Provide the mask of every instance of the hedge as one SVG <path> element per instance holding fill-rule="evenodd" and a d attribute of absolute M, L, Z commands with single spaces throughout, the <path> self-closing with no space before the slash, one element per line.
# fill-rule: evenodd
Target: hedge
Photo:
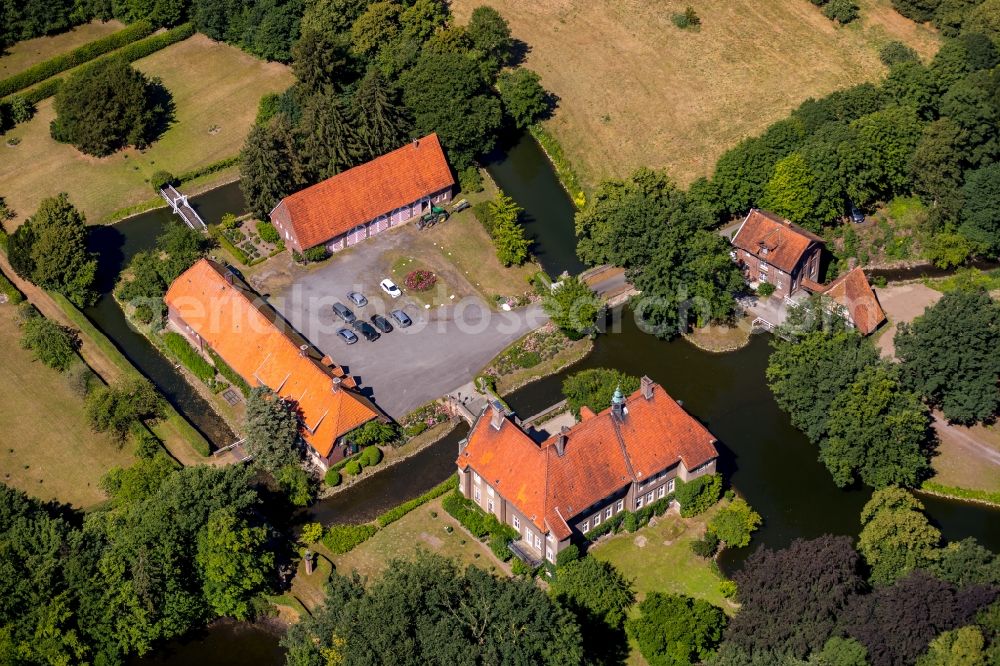
<path fill-rule="evenodd" d="M 210 383 L 214 378 L 217 370 L 195 350 L 183 335 L 172 331 L 163 334 L 163 339 L 166 346 L 174 356 L 178 358 L 183 365 L 206 384 Z"/>
<path fill-rule="evenodd" d="M 228 157 L 205 166 L 182 173 L 175 177 L 175 181 L 180 184 L 214 173 L 238 164 L 240 159 L 239 155 Z"/>
<path fill-rule="evenodd" d="M 64 81 L 60 78 L 54 78 L 31 89 L 18 95 L 32 104 L 37 104 L 41 101 L 56 94 Z"/>
<path fill-rule="evenodd" d="M 506 543 L 515 539 L 519 536 L 518 532 L 511 527 L 500 522 L 495 515 L 484 512 L 472 501 L 465 498 L 457 488 L 454 492 L 446 497 L 442 504 L 444 509 L 458 521 L 477 538 L 481 539 L 487 535 L 491 535 L 491 548 L 494 548 L 493 539 L 505 539 L 504 546 L 506 550 Z M 498 552 L 498 557 L 504 558 Z"/>
<path fill-rule="evenodd" d="M 678 478 L 675 492 L 676 498 L 681 506 L 681 515 L 686 518 L 702 513 L 716 503 L 721 495 L 721 477 L 717 474 L 702 476 L 686 483 Z"/>
<path fill-rule="evenodd" d="M 329 469 L 326 473 L 324 479 L 327 486 L 334 487 L 339 486 L 342 480 L 339 471 L 334 469 Z"/>
<path fill-rule="evenodd" d="M 155 30 L 153 26 L 148 20 L 141 20 L 115 33 L 83 45 L 67 53 L 61 54 L 33 66 L 28 69 L 0 81 L 0 97 L 4 97 L 28 87 L 69 69 L 90 61 L 97 57 L 148 36 Z"/>
<path fill-rule="evenodd" d="M 362 472 L 362 466 L 359 460 L 352 460 L 343 467 L 344 473 L 350 476 L 356 476 Z"/>
<path fill-rule="evenodd" d="M 24 296 L 10 280 L 2 273 L 0 273 L 0 292 L 6 295 L 11 303 L 15 304 L 19 304 L 25 300 Z"/>
<path fill-rule="evenodd" d="M 219 245 L 229 252 L 237 261 L 245 266 L 252 265 L 249 257 L 238 247 L 229 241 L 218 226 L 209 226 L 209 232 L 211 237 L 219 243 Z"/>
<path fill-rule="evenodd" d="M 605 520 L 598 526 L 586 532 L 583 536 L 590 541 L 594 541 L 607 534 L 616 533 L 622 530 L 631 533 L 646 525 L 653 516 L 663 515 L 668 509 L 670 503 L 674 498 L 674 494 L 670 493 L 664 497 L 649 504 L 635 512 L 626 510 L 618 513 L 610 518 Z"/>
<path fill-rule="evenodd" d="M 352 525 L 347 524 L 343 525 L 332 525 L 322 539 L 323 544 L 334 554 L 345 554 L 374 535 L 379 530 L 376 526 L 369 524 Z"/>
<path fill-rule="evenodd" d="M 375 466 L 381 462 L 383 458 L 383 454 L 380 448 L 375 445 L 365 447 L 362 451 L 359 460 L 359 462 L 365 467 Z"/>
<path fill-rule="evenodd" d="M 556 138 L 548 132 L 539 124 L 534 124 L 529 127 L 529 132 L 541 147 L 554 167 L 559 180 L 570 196 L 576 208 L 581 211 L 586 206 L 586 196 L 578 177 L 573 167 Z"/>
<path fill-rule="evenodd" d="M 420 506 L 440 496 L 445 494 L 451 490 L 457 488 L 458 480 L 457 475 L 452 475 L 446 480 L 425 493 L 413 499 L 385 512 L 377 517 L 376 522 L 379 527 L 383 528 L 396 521 Z"/>
<path fill-rule="evenodd" d="M 216 371 L 233 385 L 240 389 L 246 398 L 251 394 L 251 388 L 241 375 L 232 369 L 214 350 L 209 347 L 207 351 L 214 363 Z"/>

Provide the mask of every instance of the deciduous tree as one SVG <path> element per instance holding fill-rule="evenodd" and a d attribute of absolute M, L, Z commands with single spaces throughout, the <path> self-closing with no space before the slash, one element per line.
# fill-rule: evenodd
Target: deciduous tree
<path fill-rule="evenodd" d="M 504 109 L 517 128 L 525 128 L 542 118 L 549 110 L 548 95 L 540 83 L 540 76 L 534 71 L 520 67 L 501 72 L 496 83 Z"/>
<path fill-rule="evenodd" d="M 961 233 L 984 250 L 1000 250 L 1000 162 L 989 166 L 966 173 L 966 181 L 962 191 L 963 208 L 961 214 Z"/>
<path fill-rule="evenodd" d="M 217 615 L 233 617 L 240 620 L 247 619 L 250 613 L 252 598 L 264 590 L 274 565 L 274 554 L 265 549 L 267 534 L 264 527 L 251 527 L 238 517 L 232 509 L 225 508 L 213 512 L 198 537 L 196 561 L 202 573 L 205 599 Z"/>
<path fill-rule="evenodd" d="M 628 610 L 635 601 L 635 593 L 632 583 L 627 579 L 610 563 L 587 556 L 559 567 L 557 578 L 550 591 L 554 599 L 573 613 L 579 622 L 584 640 L 584 651 L 594 662 L 607 663 L 619 660 L 627 654 L 627 642 L 623 629 Z"/>
<path fill-rule="evenodd" d="M 471 40 L 474 48 L 480 55 L 487 73 L 495 75 L 510 60 L 513 43 L 509 26 L 501 14 L 491 7 L 485 6 L 479 6 L 473 10 L 466 29 L 466 33 Z"/>
<path fill-rule="evenodd" d="M 707 528 L 729 547 L 742 548 L 749 544 L 752 533 L 759 527 L 762 522 L 761 516 L 749 506 L 743 498 L 737 498 L 720 510 L 709 522 Z"/>
<path fill-rule="evenodd" d="M 575 276 L 562 279 L 556 287 L 543 295 L 542 306 L 554 324 L 571 337 L 578 338 L 594 330 L 598 318 L 604 308 L 603 302 L 586 283 Z"/>
<path fill-rule="evenodd" d="M 889 487 L 875 492 L 872 498 L 864 507 L 861 514 L 862 530 L 859 537 L 858 548 L 871 568 L 871 579 L 875 584 L 884 585 L 891 583 L 915 569 L 928 566 L 936 557 L 936 549 L 941 539 L 940 532 L 932 526 L 922 511 L 924 506 L 906 490 L 896 487 Z"/>
<path fill-rule="evenodd" d="M 628 633 L 638 644 L 641 652 L 651 666 L 683 666 L 694 663 L 703 663 L 713 655 L 727 623 L 727 618 L 722 609 L 702 600 L 683 595 L 667 594 L 651 591 L 639 605 L 640 615 L 626 623 Z"/>
<path fill-rule="evenodd" d="M 612 396 L 619 387 L 623 394 L 627 396 L 639 389 L 640 381 L 637 377 L 623 373 L 617 370 L 602 368 L 596 368 L 577 372 L 565 378 L 562 387 L 562 393 L 568 402 L 568 406 L 575 416 L 579 418 L 581 408 L 585 405 L 596 413 L 608 408 L 611 404 Z"/>
<path fill-rule="evenodd" d="M 65 371 L 78 360 L 77 351 L 80 343 L 77 331 L 59 325 L 31 308 L 30 313 L 21 324 L 21 346 L 32 351 L 36 359 L 40 361 L 45 365 L 61 372 Z"/>

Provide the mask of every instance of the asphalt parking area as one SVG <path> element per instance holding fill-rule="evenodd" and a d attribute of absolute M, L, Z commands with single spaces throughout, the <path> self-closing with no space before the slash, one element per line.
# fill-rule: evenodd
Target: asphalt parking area
<path fill-rule="evenodd" d="M 392 417 L 399 418 L 411 410 L 458 388 L 470 381 L 493 357 L 512 342 L 546 322 L 547 317 L 538 305 L 510 312 L 495 312 L 478 296 L 456 299 L 452 305 L 426 309 L 407 296 L 405 286 L 401 297 L 392 299 L 380 289 L 379 282 L 389 275 L 389 266 L 382 256 L 406 240 L 403 234 L 385 233 L 359 245 L 300 276 L 280 293 L 271 295 L 269 301 L 292 325 L 318 348 L 356 377 L 379 406 Z M 404 329 L 393 323 L 395 329 L 371 343 L 360 337 L 354 345 L 347 345 L 336 333 L 340 327 L 349 327 L 331 310 L 336 301 L 347 305 L 358 318 L 368 321 L 373 314 L 388 316 L 390 309 L 403 309 L 413 321 L 413 325 Z M 360 308 L 347 301 L 348 291 L 360 291 L 369 301 L 367 306 Z"/>

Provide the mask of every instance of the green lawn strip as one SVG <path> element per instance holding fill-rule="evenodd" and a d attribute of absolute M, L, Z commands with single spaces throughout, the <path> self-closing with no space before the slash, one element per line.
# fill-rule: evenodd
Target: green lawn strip
<path fill-rule="evenodd" d="M 85 315 L 62 295 L 54 292 L 49 292 L 54 301 L 73 323 L 75 327 L 99 349 L 127 376 L 142 377 L 141 373 L 136 369 L 103 332 L 96 328 Z M 169 402 L 164 401 L 165 417 L 149 427 L 162 442 L 169 441 L 171 431 L 185 442 L 194 452 L 203 457 L 210 455 L 211 448 L 208 442 L 187 420 L 183 418 Z"/>
<path fill-rule="evenodd" d="M 162 33 L 155 34 L 127 45 L 111 53 L 67 71 L 72 74 L 81 68 L 91 66 L 95 63 L 114 58 L 121 59 L 128 63 L 136 61 L 179 41 L 186 39 L 194 34 L 195 30 L 192 24 L 186 23 Z M 34 88 L 18 94 L 33 103 L 37 103 L 42 100 L 55 94 L 62 83 L 63 78 L 50 78 Z"/>
<path fill-rule="evenodd" d="M 292 608 L 301 618 L 310 614 L 308 610 L 302 602 L 291 593 L 287 593 L 279 595 L 269 595 L 264 598 L 273 605 L 285 606 Z"/>
<path fill-rule="evenodd" d="M 90 61 L 100 56 L 153 34 L 154 26 L 147 20 L 141 20 L 123 29 L 102 38 L 90 42 L 65 53 L 56 56 L 0 81 L 0 98 L 17 92 L 62 72 Z"/>
<path fill-rule="evenodd" d="M 559 180 L 568 193 L 577 209 L 582 209 L 586 204 L 586 195 L 574 168 L 556 138 L 539 124 L 529 126 L 529 131 L 542 148 L 555 168 Z"/>
<path fill-rule="evenodd" d="M 972 501 L 988 504 L 996 506 L 1000 506 L 1000 492 L 964 488 L 944 485 L 929 480 L 923 482 L 919 489 L 931 494 Z"/>

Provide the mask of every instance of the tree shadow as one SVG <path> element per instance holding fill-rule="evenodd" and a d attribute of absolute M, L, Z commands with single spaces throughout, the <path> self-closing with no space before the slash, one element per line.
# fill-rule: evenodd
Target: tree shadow
<path fill-rule="evenodd" d="M 159 78 L 152 78 L 147 86 L 147 97 L 149 101 L 151 114 L 151 123 L 146 127 L 145 140 L 147 144 L 154 142 L 162 136 L 174 123 L 176 114 L 176 107 L 172 95 Z"/>
<path fill-rule="evenodd" d="M 523 64 L 526 59 L 527 55 L 531 52 L 532 48 L 529 44 L 520 39 L 514 38 L 512 42 L 508 61 L 508 65 L 512 67 Z"/>

